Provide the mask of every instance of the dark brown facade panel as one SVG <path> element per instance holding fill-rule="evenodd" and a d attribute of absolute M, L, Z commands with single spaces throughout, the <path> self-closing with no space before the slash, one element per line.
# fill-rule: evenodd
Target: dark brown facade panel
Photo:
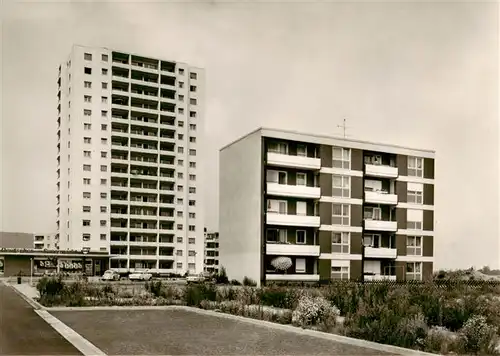
<path fill-rule="evenodd" d="M 351 216 L 351 226 L 359 227 L 363 226 L 363 216 L 362 205 L 359 205 L 351 204 L 351 212 L 350 210 Z"/>
<path fill-rule="evenodd" d="M 331 260 L 329 259 L 320 259 L 318 264 L 319 268 L 320 281 L 327 281 L 331 279 Z"/>
<path fill-rule="evenodd" d="M 362 171 L 363 171 L 364 167 L 363 150 L 357 149 L 351 149 L 351 170 Z"/>
<path fill-rule="evenodd" d="M 395 264 L 396 275 L 396 279 L 397 281 L 401 281 L 405 280 L 406 272 L 406 262 L 398 261 L 396 261 Z"/>
<path fill-rule="evenodd" d="M 297 173 L 296 171 L 287 171 L 287 184 L 290 185 L 296 185 L 296 181 Z"/>
<path fill-rule="evenodd" d="M 407 202 L 407 182 L 400 181 L 396 181 L 396 191 L 398 198 L 398 202 L 405 203 Z"/>
<path fill-rule="evenodd" d="M 407 176 L 408 172 L 408 157 L 405 155 L 397 155 L 396 159 L 396 163 L 398 170 L 398 174 L 401 176 Z"/>
<path fill-rule="evenodd" d="M 433 236 L 423 236 L 422 238 L 423 250 L 422 252 L 423 256 L 429 257 L 433 256 L 434 246 L 433 240 Z"/>
<path fill-rule="evenodd" d="M 320 219 L 320 223 L 323 225 L 331 225 L 332 223 L 332 203 L 324 202 L 320 202 L 319 207 Z"/>
<path fill-rule="evenodd" d="M 407 244 L 407 236 L 405 235 L 396 235 L 396 243 L 397 255 L 400 256 L 406 256 L 407 250 L 406 252 Z"/>
<path fill-rule="evenodd" d="M 351 254 L 362 254 L 362 233 L 356 232 L 351 232 L 350 251 Z"/>
<path fill-rule="evenodd" d="M 423 210 L 423 230 L 428 231 L 433 231 L 434 229 L 434 211 L 430 210 Z"/>
<path fill-rule="evenodd" d="M 328 167 L 326 168 L 332 167 L 332 154 L 333 154 L 332 150 L 332 146 L 328 145 L 320 145 L 319 154 L 320 154 L 321 166 L 324 167 Z"/>
<path fill-rule="evenodd" d="M 362 269 L 362 264 L 361 260 L 351 260 L 350 263 L 350 279 L 353 280 L 359 280 L 361 279 Z"/>
<path fill-rule="evenodd" d="M 396 212 L 397 228 L 400 229 L 406 229 L 407 227 L 407 209 L 405 208 L 396 208 Z"/>
<path fill-rule="evenodd" d="M 319 183 L 321 191 L 321 195 L 324 196 L 331 197 L 332 195 L 332 190 L 333 186 L 332 179 L 332 175 L 327 173 L 320 173 L 319 179 Z"/>
<path fill-rule="evenodd" d="M 261 252 L 260 261 L 260 278 L 261 282 L 265 282 L 265 277 L 266 271 L 265 260 L 263 257 L 266 253 L 266 217 L 267 203 L 265 198 L 266 184 L 267 177 L 266 176 L 266 170 L 265 165 L 267 152 L 267 148 L 268 142 L 266 138 L 262 138 L 261 143 L 261 161 L 262 163 L 260 167 L 261 171 L 261 192 L 263 192 L 261 199 L 261 210 L 260 229 L 261 233 L 260 240 L 260 246 Z"/>
<path fill-rule="evenodd" d="M 431 262 L 423 262 L 422 265 L 422 280 L 427 281 L 428 281 L 432 280 L 433 276 L 433 263 Z"/>
<path fill-rule="evenodd" d="M 306 239 L 306 244 L 309 245 L 314 245 L 314 240 L 315 230 L 314 228 L 296 227 L 287 227 L 287 242 L 291 244 L 296 244 L 297 242 L 297 231 L 305 231 Z"/>
<path fill-rule="evenodd" d="M 424 158 L 424 167 L 423 175 L 424 173 L 424 178 L 429 179 L 434 179 L 435 177 L 435 160 L 430 158 Z"/>
<path fill-rule="evenodd" d="M 329 231 L 319 231 L 318 237 L 319 236 L 320 253 L 331 253 L 332 249 L 332 233 Z"/>
<path fill-rule="evenodd" d="M 351 198 L 358 199 L 364 199 L 363 177 L 352 176 L 351 179 Z"/>
<path fill-rule="evenodd" d="M 434 185 L 432 184 L 424 184 L 423 191 L 423 204 L 428 205 L 434 205 Z"/>

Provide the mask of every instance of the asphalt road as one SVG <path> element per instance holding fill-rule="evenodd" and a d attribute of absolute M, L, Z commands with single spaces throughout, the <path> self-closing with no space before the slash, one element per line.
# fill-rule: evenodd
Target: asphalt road
<path fill-rule="evenodd" d="M 299 335 L 271 328 L 194 312 L 178 310 L 124 311 L 56 311 L 50 313 L 109 355 L 229 355 L 388 355 L 390 354 L 369 349 L 352 346 L 304 335 Z"/>
<path fill-rule="evenodd" d="M 81 353 L 70 344 L 37 314 L 35 312 L 32 307 L 13 290 L 0 282 L 0 355 L 81 355 Z"/>

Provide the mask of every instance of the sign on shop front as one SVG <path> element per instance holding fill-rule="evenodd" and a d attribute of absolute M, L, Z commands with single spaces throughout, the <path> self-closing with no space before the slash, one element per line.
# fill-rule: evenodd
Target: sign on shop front
<path fill-rule="evenodd" d="M 39 258 L 35 258 L 34 263 L 34 274 L 49 274 L 58 272 L 69 273 L 78 273 L 82 272 L 83 265 L 83 261 L 80 259 L 61 259 Z M 90 263 L 90 270 L 91 268 L 91 261 L 87 260 L 86 262 L 87 266 L 87 271 L 89 268 L 88 264 Z"/>

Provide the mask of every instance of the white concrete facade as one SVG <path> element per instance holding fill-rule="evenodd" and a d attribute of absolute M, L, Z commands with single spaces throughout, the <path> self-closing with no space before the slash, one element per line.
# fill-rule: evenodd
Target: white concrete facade
<path fill-rule="evenodd" d="M 199 149 L 202 138 L 204 115 L 204 70 L 186 64 L 102 48 L 74 45 L 68 59 L 59 67 L 58 82 L 58 181 L 57 226 L 61 250 L 76 250 L 107 251 L 112 254 L 111 267 L 123 270 L 148 268 L 159 273 L 200 273 L 203 269 L 204 229 L 202 179 L 199 166 L 203 155 Z"/>
<path fill-rule="evenodd" d="M 56 250 L 59 249 L 59 244 L 58 235 L 54 233 L 50 233 L 52 234 L 34 234 L 33 248 L 38 249 Z"/>

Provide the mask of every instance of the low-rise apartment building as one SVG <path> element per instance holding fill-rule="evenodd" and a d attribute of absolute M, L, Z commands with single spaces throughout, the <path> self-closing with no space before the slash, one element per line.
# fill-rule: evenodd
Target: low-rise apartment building
<path fill-rule="evenodd" d="M 59 242 L 58 235 L 56 234 L 35 234 L 34 237 L 33 245 L 34 249 L 40 250 L 44 249 L 51 250 L 58 250 L 59 248 Z"/>
<path fill-rule="evenodd" d="M 433 269 L 434 223 L 434 189 L 435 151 L 410 148 L 272 129 L 261 128 L 220 149 L 220 265 L 226 268 L 229 279 L 241 280 L 246 276 L 262 283 L 270 281 L 327 281 L 332 279 L 371 280 L 387 279 L 392 280 L 425 279 L 431 277 Z"/>

